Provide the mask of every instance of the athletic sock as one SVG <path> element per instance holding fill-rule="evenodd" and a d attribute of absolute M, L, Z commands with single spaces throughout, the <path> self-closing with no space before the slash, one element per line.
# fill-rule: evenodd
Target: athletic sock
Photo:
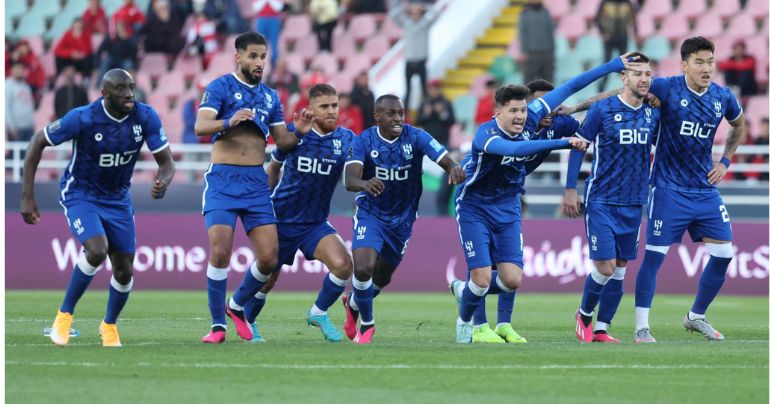
<path fill-rule="evenodd" d="M 244 314 L 247 322 L 250 324 L 254 323 L 256 319 L 262 310 L 266 302 L 267 294 L 260 291 L 256 293 L 254 297 L 248 301 L 244 307 Z"/>
<path fill-rule="evenodd" d="M 94 276 L 97 271 L 97 267 L 90 265 L 86 259 L 84 254 L 81 254 L 79 259 L 73 270 L 73 272 L 68 283 L 63 302 L 60 308 L 60 312 L 74 314 L 74 310 L 77 303 L 84 293 L 92 281 Z"/>
<path fill-rule="evenodd" d="M 232 297 L 230 301 L 230 308 L 235 309 L 233 302 L 237 306 L 244 306 L 248 300 L 252 298 L 264 285 L 269 279 L 269 274 L 267 275 L 260 272 L 255 261 L 250 267 L 249 271 L 245 274 L 241 284 Z M 242 308 L 237 310 L 243 310 Z"/>
<path fill-rule="evenodd" d="M 212 320 L 212 326 L 218 326 L 225 330 L 226 326 L 225 302 L 227 285 L 227 279 L 229 268 L 217 268 L 209 263 L 207 271 L 207 280 L 208 302 L 210 313 Z"/>
<path fill-rule="evenodd" d="M 317 296 L 314 307 L 325 313 L 332 304 L 334 304 L 343 292 L 344 292 L 346 280 L 344 279 L 340 279 L 330 272 L 325 275 L 323 282 L 322 287 Z"/>
<path fill-rule="evenodd" d="M 108 301 L 106 313 L 104 320 L 105 323 L 110 324 L 115 324 L 119 315 L 127 302 L 133 283 L 133 276 L 128 283 L 124 285 L 119 283 L 113 276 L 110 281 Z"/>

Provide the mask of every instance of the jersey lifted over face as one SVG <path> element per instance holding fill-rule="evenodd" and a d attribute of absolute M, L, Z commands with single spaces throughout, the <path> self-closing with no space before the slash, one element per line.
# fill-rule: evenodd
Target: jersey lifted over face
<path fill-rule="evenodd" d="M 375 197 L 363 191 L 358 194 L 355 200 L 359 208 L 387 223 L 394 225 L 411 223 L 415 220 L 422 190 L 422 171 L 423 155 L 438 163 L 448 153 L 443 146 L 426 132 L 409 125 L 404 125 L 400 136 L 392 141 L 388 141 L 380 135 L 378 127 L 371 127 L 354 138 L 351 152 L 346 164 L 363 163 L 362 180 L 377 178 L 383 182 L 384 190 L 380 195 Z"/>
<path fill-rule="evenodd" d="M 282 152 L 276 148 L 272 155 L 273 160 L 283 163 L 283 171 L 279 181 L 271 196 L 276 216 L 280 223 L 318 223 L 326 220 L 329 213 L 329 205 L 337 183 L 342 173 L 351 144 L 355 136 L 353 132 L 347 128 L 337 127 L 336 131 L 326 134 L 321 134 L 313 130 L 302 138 L 298 145 L 289 152 Z"/>
<path fill-rule="evenodd" d="M 708 172 L 713 168 L 712 155 L 712 148 L 717 127 L 724 117 L 731 122 L 740 117 L 742 110 L 733 93 L 728 89 L 712 83 L 704 93 L 699 94 L 687 87 L 684 75 L 666 78 L 655 78 L 649 91 L 662 100 L 661 134 L 656 145 L 656 154 L 652 168 L 651 184 L 654 186 L 689 192 L 713 192 L 716 186 L 708 182 Z"/>
<path fill-rule="evenodd" d="M 157 112 L 146 104 L 135 102 L 135 109 L 122 119 L 113 118 L 105 108 L 103 99 L 100 98 L 89 105 L 73 109 L 60 119 L 44 127 L 44 133 L 48 142 L 52 145 L 57 145 L 69 140 L 73 141 L 72 158 L 63 175 L 60 184 L 62 201 L 74 198 L 81 198 L 105 200 L 121 200 L 128 199 L 131 176 L 142 145 L 146 141 L 151 152 L 156 153 L 169 146 Z"/>
<path fill-rule="evenodd" d="M 284 117 L 281 102 L 276 91 L 261 83 L 253 85 L 241 81 L 234 72 L 220 77 L 210 83 L 202 96 L 200 110 L 211 110 L 217 113 L 216 120 L 228 120 L 240 109 L 251 109 L 255 115 L 253 121 L 240 124 L 243 125 L 254 124 L 265 139 L 269 133 L 269 127 L 284 124 Z M 218 132 L 213 135 L 212 142 L 216 141 L 224 132 Z"/>
<path fill-rule="evenodd" d="M 591 173 L 587 183 L 585 201 L 616 205 L 642 205 L 647 201 L 651 147 L 654 134 L 657 133 L 660 119 L 660 109 L 652 108 L 645 103 L 636 108 L 627 104 L 618 95 L 600 101 L 592 105 L 579 131 L 579 135 L 592 142 L 594 149 L 594 157 Z"/>

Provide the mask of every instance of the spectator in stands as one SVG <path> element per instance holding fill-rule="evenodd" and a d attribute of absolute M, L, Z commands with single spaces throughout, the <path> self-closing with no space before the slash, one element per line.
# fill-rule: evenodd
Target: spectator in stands
<path fill-rule="evenodd" d="M 153 12 L 148 15 L 146 22 L 140 30 L 140 37 L 142 38 L 145 52 L 154 52 L 167 54 L 169 66 L 176 56 L 182 49 L 185 43 L 181 35 L 182 28 L 184 23 L 179 14 L 172 9 L 168 0 L 155 0 L 152 5 Z"/>
<path fill-rule="evenodd" d="M 355 14 L 374 13 L 383 13 L 387 11 L 386 2 L 385 0 L 342 0 L 341 2 L 345 9 Z"/>
<path fill-rule="evenodd" d="M 236 0 L 206 0 L 206 4 L 203 8 L 203 12 L 209 20 L 216 21 L 217 25 L 217 32 L 227 35 L 232 35 L 241 33 L 249 30 L 249 24 L 241 15 L 241 11 Z"/>
<path fill-rule="evenodd" d="M 35 104 L 31 88 L 25 80 L 25 67 L 21 61 L 16 61 L 11 64 L 10 75 L 5 81 L 5 121 L 8 140 L 15 141 L 29 141 L 34 133 L 35 115 Z"/>
<path fill-rule="evenodd" d="M 357 135 L 364 131 L 364 125 L 363 117 L 359 107 L 351 103 L 350 95 L 346 93 L 340 93 L 338 97 L 339 104 L 338 125 L 350 129 Z"/>
<path fill-rule="evenodd" d="M 602 0 L 596 18 L 596 22 L 602 37 L 604 44 L 604 60 L 612 60 L 614 50 L 618 50 L 618 55 L 626 54 L 627 46 L 630 34 L 635 36 L 636 29 L 634 8 L 629 0 Z M 607 76 L 604 76 L 599 83 L 600 91 L 604 91 L 607 81 Z"/>
<path fill-rule="evenodd" d="M 320 51 L 332 52 L 332 33 L 337 24 L 340 13 L 339 5 L 336 0 L 310 0 L 309 11 L 312 22 L 312 28 L 317 37 Z"/>
<path fill-rule="evenodd" d="M 489 121 L 493 117 L 495 109 L 495 92 L 498 87 L 498 81 L 491 79 L 485 83 L 485 93 L 479 99 L 477 105 L 474 123 L 478 126 L 485 122 Z"/>
<path fill-rule="evenodd" d="M 426 14 L 424 3 L 413 2 L 405 5 L 394 7 L 390 13 L 390 18 L 403 29 L 404 47 L 403 51 L 405 62 L 406 92 L 404 100 L 405 107 L 409 110 L 411 87 L 411 78 L 415 75 L 419 76 L 421 96 L 420 100 L 425 97 L 427 91 L 426 84 L 428 52 L 428 42 L 430 27 L 438 15 L 438 10 L 432 8 Z M 402 15 L 406 6 L 406 16 Z"/>
<path fill-rule="evenodd" d="M 521 52 L 519 62 L 524 64 L 524 82 L 529 82 L 538 79 L 544 79 L 553 83 L 554 70 L 555 32 L 555 25 L 548 11 L 543 5 L 541 0 L 529 0 L 519 17 L 519 33 Z"/>
<path fill-rule="evenodd" d="M 267 80 L 267 85 L 276 90 L 284 106 L 285 105 L 289 105 L 290 99 L 293 95 L 298 95 L 299 91 L 299 84 L 297 75 L 288 70 L 286 60 L 283 58 L 279 58 L 275 68 L 271 70 Z"/>
<path fill-rule="evenodd" d="M 68 66 L 74 66 L 87 82 L 90 78 L 93 68 L 93 52 L 90 32 L 84 28 L 83 21 L 79 18 L 74 20 L 72 27 L 63 34 L 54 47 L 55 62 L 57 75 L 61 74 L 64 68 Z"/>
<path fill-rule="evenodd" d="M 11 68 L 14 63 L 21 63 L 24 68 L 24 74 L 25 80 L 31 89 L 35 101 L 39 100 L 40 94 L 46 84 L 46 79 L 45 72 L 41 64 L 38 56 L 32 50 L 27 40 L 21 39 L 16 45 L 7 55 L 6 60 L 6 78 L 11 74 Z"/>
<path fill-rule="evenodd" d="M 255 30 L 265 36 L 268 42 L 269 54 L 271 66 L 275 66 L 278 60 L 279 54 L 279 45 L 280 35 L 282 28 L 282 13 L 285 6 L 285 1 L 281 0 L 254 0 L 252 4 L 252 9 L 255 19 Z"/>
<path fill-rule="evenodd" d="M 107 33 L 107 21 L 106 14 L 100 3 L 100 0 L 88 0 L 88 5 L 81 18 L 84 26 L 89 32 L 103 35 Z"/>
<path fill-rule="evenodd" d="M 442 83 L 438 80 L 431 80 L 428 86 L 428 95 L 420 106 L 417 119 L 416 124 L 432 135 L 434 139 L 441 143 L 450 152 L 454 151 L 450 148 L 450 131 L 455 122 L 453 110 L 451 102 L 445 98 L 442 92 Z M 439 190 L 437 194 L 437 210 L 440 215 L 445 216 L 449 216 L 449 201 L 451 197 L 452 186 L 448 184 L 448 175 L 444 173 Z"/>
<path fill-rule="evenodd" d="M 101 79 L 107 71 L 114 68 L 129 69 L 134 68 L 136 64 L 137 49 L 136 44 L 132 39 L 127 28 L 122 22 L 118 22 L 115 27 L 117 36 L 111 39 L 106 39 L 102 44 L 97 52 L 97 58 L 101 57 L 102 53 L 106 53 L 106 57 L 102 60 L 100 67 L 100 72 L 96 80 L 97 89 L 101 83 Z"/>
<path fill-rule="evenodd" d="M 54 98 L 54 106 L 55 118 L 59 119 L 64 116 L 67 112 L 74 108 L 89 104 L 87 89 L 76 81 L 77 75 L 77 71 L 73 65 L 67 65 L 62 71 L 61 75 L 64 80 L 64 84 L 55 91 Z"/>
<path fill-rule="evenodd" d="M 758 89 L 755 75 L 757 62 L 754 57 L 746 53 L 746 45 L 744 41 L 740 39 L 733 44 L 732 54 L 727 60 L 723 60 L 718 63 L 718 69 L 724 73 L 726 84 L 737 89 L 741 97 L 751 96 L 757 94 Z"/>
<path fill-rule="evenodd" d="M 202 60 L 204 71 L 213 57 L 219 50 L 219 43 L 217 39 L 216 24 L 214 21 L 208 19 L 204 13 L 202 12 L 205 0 L 197 0 L 193 2 L 194 12 L 194 21 L 190 27 L 186 35 L 186 43 L 188 51 L 191 55 L 202 55 Z"/>
<path fill-rule="evenodd" d="M 136 43 L 137 33 L 145 21 L 145 15 L 141 10 L 134 2 L 134 0 L 124 0 L 124 5 L 119 8 L 112 16 L 110 22 L 110 32 L 112 38 L 116 38 L 118 34 L 117 28 L 118 24 L 122 24 L 125 30 L 126 35 Z"/>
<path fill-rule="evenodd" d="M 358 106 L 361 110 L 363 117 L 364 125 L 364 129 L 368 128 L 375 125 L 374 114 L 374 105 L 375 99 L 373 93 L 369 87 L 368 74 L 366 71 L 362 71 L 355 77 L 353 87 L 350 94 L 352 104 Z"/>

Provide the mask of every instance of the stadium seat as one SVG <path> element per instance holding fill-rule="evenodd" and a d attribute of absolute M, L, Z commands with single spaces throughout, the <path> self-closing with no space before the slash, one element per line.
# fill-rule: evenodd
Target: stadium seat
<path fill-rule="evenodd" d="M 305 72 L 305 58 L 300 55 L 295 54 L 285 55 L 286 63 L 286 69 L 295 74 L 299 75 Z"/>
<path fill-rule="evenodd" d="M 681 65 L 681 58 L 678 54 L 673 54 L 666 58 L 659 61 L 658 68 L 658 72 L 657 76 L 674 76 L 682 74 Z"/>
<path fill-rule="evenodd" d="M 466 133 L 473 133 L 475 126 L 475 118 L 478 101 L 477 97 L 472 94 L 467 94 L 456 97 L 453 103 L 453 109 L 456 121 L 464 125 Z"/>
<path fill-rule="evenodd" d="M 741 10 L 739 0 L 718 0 L 718 6 L 713 6 L 712 11 L 721 17 L 726 18 L 738 14 Z"/>
<path fill-rule="evenodd" d="M 391 42 L 399 40 L 402 36 L 402 31 L 400 27 L 396 24 L 389 18 L 385 18 L 382 26 L 380 31 L 380 35 L 386 36 Z"/>
<path fill-rule="evenodd" d="M 651 36 L 646 39 L 643 46 L 641 51 L 653 60 L 660 60 L 665 58 L 669 56 L 672 51 L 670 43 L 667 38 L 659 36 Z"/>
<path fill-rule="evenodd" d="M 29 37 L 42 36 L 46 29 L 45 16 L 39 13 L 32 13 L 31 11 L 24 14 L 21 18 L 18 26 L 12 36 L 17 39 Z"/>
<path fill-rule="evenodd" d="M 309 35 L 300 40 L 295 44 L 294 53 L 301 55 L 304 59 L 309 59 L 315 56 L 319 51 L 319 45 L 317 39 L 314 35 Z"/>
<path fill-rule="evenodd" d="M 183 138 L 182 133 L 184 129 L 183 112 L 181 106 L 179 106 L 172 110 L 165 110 L 162 116 L 160 114 L 161 121 L 169 141 L 169 143 L 183 143 Z"/>
<path fill-rule="evenodd" d="M 354 74 L 345 71 L 341 71 L 334 74 L 330 76 L 329 81 L 336 89 L 338 93 L 349 93 L 352 89 L 355 76 Z"/>
<path fill-rule="evenodd" d="M 674 13 L 665 17 L 665 18 L 660 30 L 659 35 L 664 36 L 673 42 L 690 34 L 689 26 L 686 18 L 682 14 Z"/>
<path fill-rule="evenodd" d="M 50 18 L 55 16 L 60 13 L 61 10 L 59 1 L 54 1 L 36 0 L 32 5 L 25 15 L 34 14 L 41 15 L 46 18 Z M 10 0 L 5 2 L 7 3 L 14 0 Z"/>
<path fill-rule="evenodd" d="M 102 97 L 101 90 L 93 87 L 88 88 L 88 97 L 91 102 L 95 101 L 100 98 Z"/>
<path fill-rule="evenodd" d="M 174 64 L 174 70 L 182 74 L 185 79 L 191 81 L 201 72 L 202 64 L 199 56 L 190 56 L 183 53 L 180 53 L 176 60 Z"/>
<path fill-rule="evenodd" d="M 40 58 L 40 63 L 45 73 L 46 78 L 51 78 L 56 76 L 55 57 L 52 49 L 48 52 L 43 54 Z"/>
<path fill-rule="evenodd" d="M 52 41 L 56 40 L 60 37 L 71 27 L 74 20 L 82 15 L 82 10 L 78 11 L 72 8 L 67 7 L 54 17 L 51 28 L 46 32 L 44 36 L 46 40 Z"/>
<path fill-rule="evenodd" d="M 347 30 L 347 34 L 352 36 L 357 41 L 362 41 L 372 36 L 376 33 L 376 18 L 371 14 L 358 14 L 353 16 Z"/>
<path fill-rule="evenodd" d="M 753 16 L 748 13 L 741 13 L 731 18 L 726 34 L 731 37 L 736 38 L 753 36 L 757 31 L 757 27 Z"/>
<path fill-rule="evenodd" d="M 49 91 L 44 93 L 39 104 L 38 108 L 35 112 L 35 130 L 42 129 L 46 125 L 54 120 L 55 116 L 54 100 L 55 96 L 55 91 Z"/>
<path fill-rule="evenodd" d="M 142 59 L 139 66 L 139 71 L 142 71 L 148 74 L 154 79 L 156 79 L 166 73 L 167 69 L 167 59 L 165 54 L 161 53 L 146 53 Z"/>
<path fill-rule="evenodd" d="M 587 29 L 585 18 L 581 15 L 568 15 L 560 20 L 557 30 L 558 34 L 567 37 L 571 41 L 577 40 L 577 38 L 586 33 Z"/>
<path fill-rule="evenodd" d="M 763 118 L 769 118 L 768 110 L 770 107 L 767 94 L 757 95 L 750 97 L 747 103 L 744 107 L 745 112 L 747 116 L 751 119 L 755 119 L 759 121 Z M 754 128 L 757 129 L 756 125 Z"/>
<path fill-rule="evenodd" d="M 521 56 L 521 47 L 519 37 L 515 36 L 509 43 L 507 48 L 507 52 L 514 60 L 518 60 Z M 566 37 L 557 34 L 555 37 L 556 53 L 555 51 L 556 56 L 554 57 L 558 58 L 561 49 L 569 49 L 569 42 Z"/>
<path fill-rule="evenodd" d="M 350 36 L 342 36 L 334 39 L 332 46 L 333 53 L 340 59 L 344 60 L 348 57 L 359 53 L 354 39 Z"/>
<path fill-rule="evenodd" d="M 30 37 L 26 38 L 29 44 L 29 46 L 33 53 L 39 56 L 45 55 L 44 43 L 42 38 L 38 36 Z"/>
<path fill-rule="evenodd" d="M 653 15 L 643 12 L 641 12 L 636 15 L 636 23 L 637 39 L 643 40 L 656 33 L 656 29 Z"/>
<path fill-rule="evenodd" d="M 7 24 L 9 18 L 20 17 L 26 13 L 27 9 L 27 1 L 5 1 L 6 26 L 6 32 L 10 31 L 10 25 Z"/>
<path fill-rule="evenodd" d="M 706 0 L 681 0 L 679 5 L 677 9 L 677 12 L 683 15 L 689 20 L 693 20 L 700 17 L 706 13 L 707 7 Z"/>
<path fill-rule="evenodd" d="M 310 67 L 313 68 L 318 67 L 322 69 L 325 74 L 330 75 L 336 74 L 339 70 L 338 62 L 336 57 L 329 53 L 321 53 L 311 58 L 310 63 Z"/>
<path fill-rule="evenodd" d="M 227 73 L 233 71 L 235 66 L 235 62 L 231 54 L 219 53 L 212 58 L 207 67 L 206 72 L 211 73 L 215 76 L 219 76 Z"/>
<path fill-rule="evenodd" d="M 490 74 L 496 78 L 501 83 L 505 81 L 509 76 L 513 75 L 516 71 L 516 67 L 515 63 L 510 55 L 506 54 L 498 56 L 494 59 L 492 64 L 489 70 Z"/>
<path fill-rule="evenodd" d="M 298 40 L 308 36 L 311 32 L 311 21 L 308 14 L 295 14 L 287 17 L 281 32 L 281 36 L 284 37 L 288 40 Z"/>
<path fill-rule="evenodd" d="M 714 13 L 708 13 L 698 17 L 695 21 L 695 27 L 693 32 L 708 38 L 715 38 L 719 36 L 723 33 L 721 17 Z"/>
<path fill-rule="evenodd" d="M 484 74 L 475 77 L 472 82 L 470 88 L 469 93 L 475 97 L 479 97 L 483 96 L 486 92 L 486 82 L 490 80 L 496 78 L 489 74 Z"/>
<path fill-rule="evenodd" d="M 569 0 L 545 0 L 544 5 L 548 12 L 551 16 L 557 23 L 563 17 L 569 14 L 572 7 Z"/>
<path fill-rule="evenodd" d="M 364 45 L 362 53 L 369 55 L 374 64 L 381 58 L 389 51 L 390 47 L 390 42 L 388 38 L 384 36 L 379 35 L 375 35 L 367 39 Z"/>
<path fill-rule="evenodd" d="M 655 20 L 659 20 L 673 13 L 672 4 L 672 0 L 648 0 L 644 2 L 641 12 L 646 14 L 650 16 Z"/>
<path fill-rule="evenodd" d="M 767 17 L 769 11 L 769 4 L 767 0 L 748 0 L 744 10 L 753 16 L 758 19 L 762 19 Z"/>
<path fill-rule="evenodd" d="M 584 35 L 579 38 L 576 44 L 574 52 L 582 62 L 587 62 L 592 66 L 600 64 L 604 59 L 604 51 L 602 38 L 598 35 Z"/>
<path fill-rule="evenodd" d="M 187 88 L 183 75 L 176 71 L 169 71 L 158 79 L 158 85 L 154 92 L 155 93 L 164 94 L 168 100 L 174 100 L 175 103 L 183 94 L 186 94 Z"/>
<path fill-rule="evenodd" d="M 758 60 L 767 59 L 768 57 L 768 39 L 767 35 L 760 34 L 745 39 L 747 52 L 752 55 Z"/>
<path fill-rule="evenodd" d="M 592 23 L 599 10 L 599 6 L 602 0 L 577 0 L 574 8 L 571 14 L 580 15 L 584 17 L 588 23 Z"/>
<path fill-rule="evenodd" d="M 160 116 L 167 114 L 170 109 L 168 99 L 165 93 L 156 91 L 147 95 L 147 103 L 153 107 L 157 111 Z"/>
<path fill-rule="evenodd" d="M 136 86 L 141 89 L 145 91 L 146 93 L 150 93 L 154 91 L 154 89 L 150 75 L 145 72 L 141 71 L 137 71 L 137 72 L 134 78 Z"/>
<path fill-rule="evenodd" d="M 346 72 L 353 75 L 356 75 L 361 72 L 369 70 L 372 66 L 370 57 L 366 55 L 355 55 L 355 56 L 348 58 L 345 62 L 343 69 Z"/>

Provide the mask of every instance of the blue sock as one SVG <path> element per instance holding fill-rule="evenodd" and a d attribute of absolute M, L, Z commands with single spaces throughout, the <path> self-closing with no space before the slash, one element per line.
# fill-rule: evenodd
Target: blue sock
<path fill-rule="evenodd" d="M 653 297 L 655 292 L 657 272 L 662 265 L 665 258 L 665 253 L 651 250 L 645 250 L 645 255 L 636 279 L 635 292 L 635 307 L 651 308 Z"/>
<path fill-rule="evenodd" d="M 315 307 L 323 311 L 327 311 L 330 306 L 338 299 L 345 289 L 346 280 L 338 278 L 330 272 L 324 278 L 322 287 L 315 302 Z"/>
<path fill-rule="evenodd" d="M 91 266 L 83 257 L 73 269 L 73 272 L 67 286 L 63 302 L 60 308 L 60 311 L 66 313 L 74 314 L 74 310 L 77 303 L 84 293 L 90 284 L 97 269 Z M 88 271 L 90 275 L 86 273 Z"/>
<path fill-rule="evenodd" d="M 120 313 L 123 309 L 128 299 L 133 283 L 133 278 L 125 285 L 118 283 L 116 279 L 112 276 L 110 283 L 108 300 L 106 314 L 104 320 L 105 323 L 110 324 L 115 324 Z"/>
<path fill-rule="evenodd" d="M 692 312 L 698 314 L 705 314 L 708 307 L 714 299 L 723 285 L 728 266 L 733 258 L 725 258 L 717 257 L 712 255 L 709 260 L 700 278 L 697 292 L 694 303 L 691 309 Z"/>
<path fill-rule="evenodd" d="M 488 322 L 486 315 L 486 310 L 485 305 L 486 297 L 480 299 L 473 314 L 473 322 L 474 326 L 484 324 Z"/>
<path fill-rule="evenodd" d="M 612 277 L 605 286 L 600 297 L 599 304 L 599 309 L 597 317 L 597 321 L 610 324 L 618 308 L 624 293 L 623 288 L 623 281 L 625 273 L 625 267 L 617 267 Z"/>
<path fill-rule="evenodd" d="M 512 312 L 516 295 L 516 291 L 515 290 L 511 292 L 503 292 L 498 295 L 498 311 L 497 324 L 506 323 L 511 323 Z"/>
<path fill-rule="evenodd" d="M 239 287 L 233 295 L 232 300 L 237 306 L 244 306 L 248 300 L 250 300 L 265 284 L 269 280 L 269 275 L 262 274 L 257 268 L 256 261 L 250 267 L 249 271 L 247 271 Z"/>
<path fill-rule="evenodd" d="M 359 309 L 360 322 L 369 324 L 373 323 L 373 302 L 372 302 L 375 292 L 375 291 L 370 278 L 368 281 L 359 281 L 353 276 L 353 292 L 355 301 Z"/>
<path fill-rule="evenodd" d="M 482 288 L 474 284 L 470 279 L 466 284 L 462 294 L 462 298 L 460 306 L 460 319 L 466 323 L 472 321 L 472 316 L 476 308 L 487 292 L 488 288 Z"/>
<path fill-rule="evenodd" d="M 208 302 L 212 322 L 212 326 L 217 326 L 226 327 L 225 301 L 227 285 L 227 280 L 228 268 L 217 268 L 209 263 L 207 271 L 207 280 Z"/>
<path fill-rule="evenodd" d="M 266 293 L 259 292 L 244 305 L 244 313 L 246 320 L 249 324 L 254 323 L 259 314 L 264 306 L 266 302 Z"/>
<path fill-rule="evenodd" d="M 587 315 L 591 315 L 599 301 L 601 293 L 604 288 L 605 284 L 609 281 L 610 277 L 605 276 L 600 273 L 594 268 L 586 279 L 584 286 L 582 301 L 580 308 L 583 314 Z"/>

